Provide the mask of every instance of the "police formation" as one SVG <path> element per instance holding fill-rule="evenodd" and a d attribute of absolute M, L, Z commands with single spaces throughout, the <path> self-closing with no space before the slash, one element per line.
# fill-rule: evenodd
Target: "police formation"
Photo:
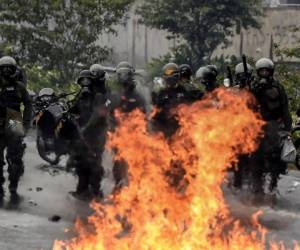
<path fill-rule="evenodd" d="M 8 166 L 9 180 L 9 189 L 12 199 L 19 199 L 17 189 L 19 180 L 24 171 L 23 156 L 25 148 L 23 140 L 31 124 L 32 112 L 37 132 L 37 145 L 38 151 L 42 158 L 52 164 L 57 164 L 61 155 L 68 154 L 67 170 L 73 169 L 78 179 L 76 190 L 72 194 L 76 197 L 82 199 L 94 197 L 102 198 L 101 184 L 104 174 L 102 159 L 107 132 L 113 131 L 117 124 L 114 111 L 130 112 L 137 108 L 146 113 L 148 111 L 146 98 L 138 91 L 135 79 L 135 69 L 127 62 L 120 62 L 113 71 L 116 76 L 117 89 L 113 90 L 109 89 L 106 83 L 107 69 L 98 64 L 94 64 L 89 69 L 81 71 L 77 80 L 80 89 L 72 101 L 64 101 L 68 94 L 56 95 L 52 89 L 47 88 L 40 91 L 33 104 L 26 88 L 24 73 L 12 57 L 1 57 L 0 62 L 1 86 L 0 103 L 1 107 L 0 118 L 0 147 L 1 151 L 0 166 L 0 195 L 2 199 L 5 193 L 3 189 L 5 158 Z M 283 86 L 274 79 L 274 64 L 271 60 L 264 58 L 258 60 L 255 66 L 256 75 L 251 65 L 247 64 L 244 57 L 244 61 L 237 65 L 233 77 L 230 71 L 224 85 L 240 89 L 248 89 L 256 98 L 259 105 L 252 108 L 259 112 L 266 121 L 265 130 L 265 136 L 256 152 L 250 155 L 240 155 L 239 167 L 234 172 L 234 185 L 236 189 L 242 189 L 244 182 L 248 183 L 254 193 L 264 193 L 266 183 L 265 178 L 267 174 L 271 175 L 271 182 L 267 184 L 270 191 L 275 189 L 280 175 L 286 172 L 286 162 L 282 158 L 282 141 L 290 137 L 292 122 L 288 107 L 288 100 Z M 212 65 L 202 66 L 194 75 L 190 66 L 185 64 L 179 66 L 174 63 L 168 63 L 163 68 L 163 75 L 154 81 L 151 91 L 152 106 L 159 110 L 151 120 L 149 128 L 153 130 L 162 132 L 168 140 L 175 133 L 179 126 L 177 118 L 171 111 L 176 106 L 183 103 L 189 104 L 201 99 L 205 94 L 219 87 L 217 82 L 218 70 L 216 66 Z M 125 161 L 114 161 L 112 170 L 116 183 L 115 192 L 128 183 L 127 176 L 127 165 Z M 166 175 L 171 185 L 181 189 L 180 184 L 185 172 L 181 166 L 176 163 Z M 50 160 L 49 152 L 56 156 Z M 22 103 L 25 109 L 20 109 Z M 3 156 L 6 148 L 6 157 Z"/>

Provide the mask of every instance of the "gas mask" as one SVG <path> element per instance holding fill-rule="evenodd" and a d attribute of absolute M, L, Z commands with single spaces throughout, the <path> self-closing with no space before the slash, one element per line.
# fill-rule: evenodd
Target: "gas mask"
<path fill-rule="evenodd" d="M 131 69 L 125 68 L 121 68 L 117 70 L 117 73 L 118 81 L 122 86 L 126 88 L 130 85 L 132 84 L 133 78 L 133 73 Z"/>
<path fill-rule="evenodd" d="M 7 65 L 8 66 L 1 66 L 0 69 L 0 74 L 3 79 L 8 80 L 13 76 L 14 76 L 14 75 L 16 71 L 15 67 Z"/>
<path fill-rule="evenodd" d="M 93 83 L 91 79 L 89 78 L 82 78 L 79 82 L 79 83 L 81 87 L 81 93 L 82 97 L 88 97 L 91 93 L 92 95 L 92 83 Z"/>

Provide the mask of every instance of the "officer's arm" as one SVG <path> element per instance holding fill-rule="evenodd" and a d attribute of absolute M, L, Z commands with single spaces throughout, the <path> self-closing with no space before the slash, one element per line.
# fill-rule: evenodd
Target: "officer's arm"
<path fill-rule="evenodd" d="M 71 105 L 68 111 L 68 112 L 72 114 L 79 115 L 79 110 L 78 106 L 79 98 L 79 94 L 77 94 L 75 98 L 73 98 L 75 99 L 71 101 Z"/>
<path fill-rule="evenodd" d="M 148 113 L 146 112 L 150 109 L 147 107 L 147 102 L 145 98 L 143 97 L 145 96 L 140 95 L 139 98 L 139 104 L 140 108 L 143 113 Z"/>
<path fill-rule="evenodd" d="M 21 91 L 22 97 L 22 101 L 24 106 L 23 117 L 23 122 L 25 129 L 28 129 L 30 127 L 32 112 L 32 101 L 30 96 L 25 86 L 21 85 L 19 85 Z"/>
<path fill-rule="evenodd" d="M 87 130 L 90 128 L 96 128 L 100 130 L 101 128 L 105 128 L 107 125 L 107 118 L 109 114 L 110 108 L 110 104 L 108 100 L 105 96 L 105 95 L 99 93 L 97 94 L 96 94 L 93 107 L 93 111 L 91 116 L 84 129 L 82 130 Z"/>
<path fill-rule="evenodd" d="M 152 100 L 152 104 L 158 107 L 159 107 L 163 106 L 164 98 L 163 100 L 162 95 L 163 97 L 162 92 L 157 92 L 153 91 L 151 94 Z"/>
<path fill-rule="evenodd" d="M 289 103 L 287 95 L 283 86 L 281 87 L 282 109 L 283 121 L 286 129 L 289 131 L 293 130 L 292 129 L 292 118 L 289 109 Z"/>

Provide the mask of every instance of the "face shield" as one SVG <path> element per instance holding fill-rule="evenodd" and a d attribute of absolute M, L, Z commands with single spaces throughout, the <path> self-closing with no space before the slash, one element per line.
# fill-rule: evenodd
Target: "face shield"
<path fill-rule="evenodd" d="M 79 85 L 83 88 L 84 87 L 88 87 L 92 85 L 92 79 L 84 77 L 85 78 L 81 78 L 79 81 Z"/>
<path fill-rule="evenodd" d="M 91 89 L 93 81 L 89 78 L 84 77 L 79 80 L 79 84 L 81 87 L 81 94 L 83 97 L 87 97 L 88 96 L 92 93 Z"/>
<path fill-rule="evenodd" d="M 117 69 L 117 74 L 118 82 L 123 85 L 126 86 L 133 81 L 133 73 L 132 69 L 126 68 L 121 68 Z"/>
<path fill-rule="evenodd" d="M 245 84 L 247 82 L 247 78 L 245 73 L 238 73 L 237 75 L 236 73 L 235 80 L 236 84 L 241 85 Z"/>
<path fill-rule="evenodd" d="M 258 76 L 261 78 L 266 78 L 266 79 L 271 77 L 272 75 L 272 74 L 271 70 L 266 68 L 261 68 L 263 69 L 259 69 L 257 72 Z"/>
<path fill-rule="evenodd" d="M 179 74 L 178 70 L 174 69 L 166 69 L 164 72 L 164 73 L 163 77 L 162 77 L 168 89 L 169 88 L 176 87 L 179 79 Z"/>
<path fill-rule="evenodd" d="M 1 76 L 3 76 L 5 78 L 9 77 L 15 74 L 16 70 L 17 69 L 13 66 L 5 65 L 7 66 L 1 66 L 0 68 L 0 72 Z"/>

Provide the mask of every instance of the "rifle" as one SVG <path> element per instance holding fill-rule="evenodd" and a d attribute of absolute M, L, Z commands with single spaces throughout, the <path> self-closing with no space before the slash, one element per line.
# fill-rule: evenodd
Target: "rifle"
<path fill-rule="evenodd" d="M 233 82 L 234 84 L 233 79 L 232 72 L 230 66 L 229 65 L 225 68 L 227 68 L 227 78 L 228 78 L 230 82 L 230 86 L 233 86 Z"/>
<path fill-rule="evenodd" d="M 243 84 L 239 87 L 244 88 L 246 88 L 244 87 L 249 86 L 250 88 L 251 77 L 251 73 L 249 71 L 247 63 L 246 55 L 243 54 L 242 59 L 243 66 L 244 70 L 245 77 L 245 81 L 240 84 Z"/>

